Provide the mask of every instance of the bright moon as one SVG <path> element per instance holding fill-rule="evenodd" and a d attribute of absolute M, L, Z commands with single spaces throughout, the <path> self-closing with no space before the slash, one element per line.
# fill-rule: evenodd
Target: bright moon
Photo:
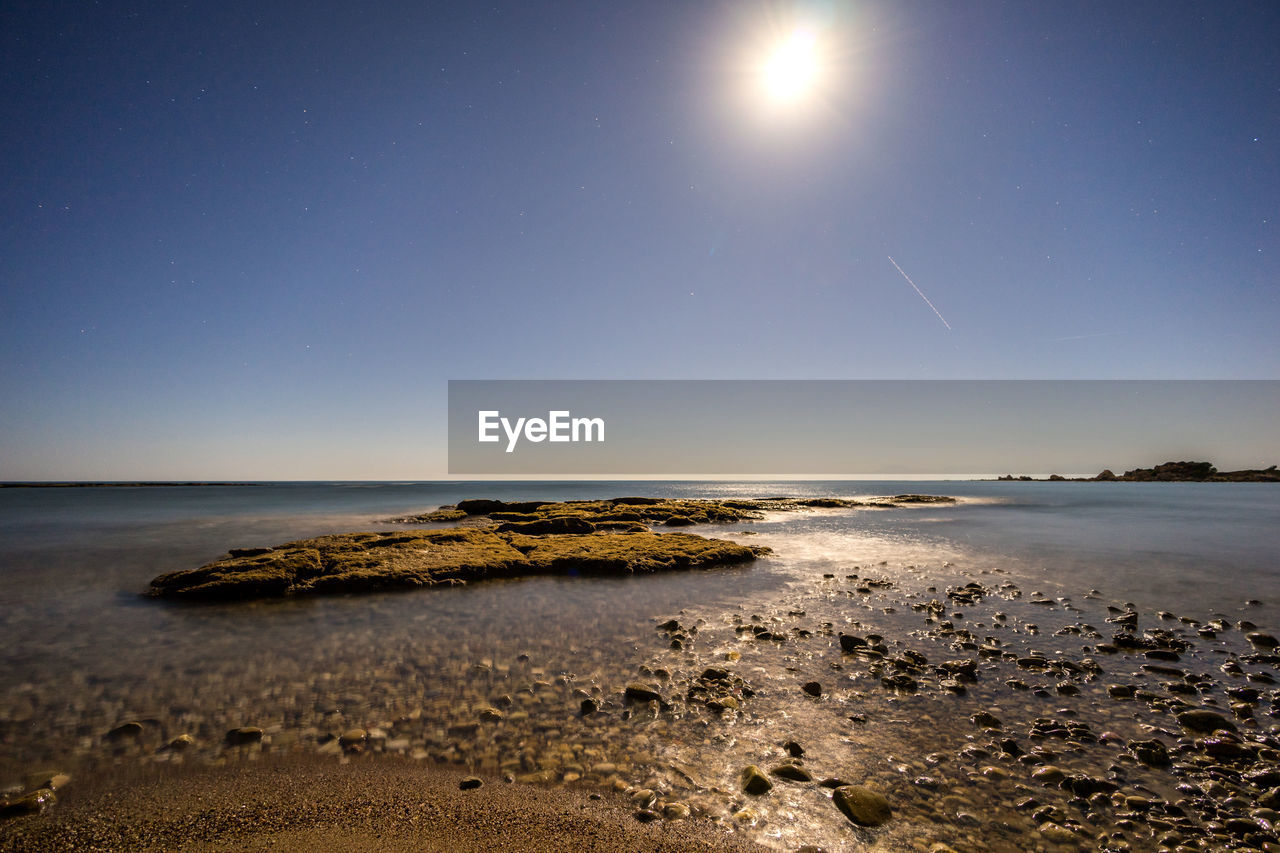
<path fill-rule="evenodd" d="M 801 100 L 814 89 L 818 81 L 820 66 L 816 40 L 813 33 L 798 29 L 777 45 L 762 67 L 763 83 L 769 95 L 778 102 L 793 102 Z"/>

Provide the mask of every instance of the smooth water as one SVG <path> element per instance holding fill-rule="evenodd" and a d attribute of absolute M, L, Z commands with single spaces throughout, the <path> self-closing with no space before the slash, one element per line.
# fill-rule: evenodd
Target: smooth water
<path fill-rule="evenodd" d="M 945 547 L 998 562 L 1022 576 L 1077 589 L 1100 587 L 1149 607 L 1181 606 L 1191 594 L 1200 608 L 1229 610 L 1280 585 L 1280 490 L 1269 484 L 849 481 L 772 483 L 556 482 L 266 484 L 246 486 L 0 489 L 0 603 L 9 617 L 32 615 L 60 620 L 72 608 L 133 596 L 158 572 L 192 567 L 222 555 L 230 547 L 360 529 L 379 529 L 386 518 L 480 496 L 509 500 L 594 498 L 633 494 L 708 497 L 788 495 L 862 497 L 922 491 L 971 499 L 957 505 L 916 507 L 907 512 L 787 519 L 789 532 L 840 531 L 857 538 Z"/>

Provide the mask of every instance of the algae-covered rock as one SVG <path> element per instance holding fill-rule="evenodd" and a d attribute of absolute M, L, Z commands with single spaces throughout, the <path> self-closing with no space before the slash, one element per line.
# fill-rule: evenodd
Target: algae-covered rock
<path fill-rule="evenodd" d="M 755 765 L 749 765 L 742 771 L 741 778 L 742 788 L 746 793 L 756 796 L 763 795 L 773 788 L 773 784 L 759 767 Z"/>
<path fill-rule="evenodd" d="M 955 503 L 952 497 L 927 495 L 899 495 L 865 502 L 835 497 L 800 498 L 790 497 L 770 497 L 755 499 L 714 499 L 635 497 L 590 500 L 509 502 L 489 499 L 473 499 L 461 501 L 455 506 L 444 506 L 425 514 L 389 519 L 391 523 L 434 523 L 444 521 L 460 521 L 470 526 L 488 523 L 533 523 L 552 519 L 574 517 L 598 525 L 614 522 L 630 522 L 638 524 L 676 526 L 696 524 L 722 524 L 763 519 L 766 512 L 866 507 L 871 508 L 891 507 L 901 503 Z M 562 532 L 548 528 L 544 532 Z"/>
<path fill-rule="evenodd" d="M 493 512 L 503 512 L 532 513 L 548 503 L 544 501 L 518 502 L 506 502 L 498 500 L 480 499 L 463 500 L 456 505 L 456 509 L 473 516 L 478 515 L 487 515 Z"/>
<path fill-rule="evenodd" d="M 515 532 L 530 535 L 553 534 L 582 534 L 594 532 L 596 528 L 593 523 L 575 515 L 564 515 L 523 522 L 514 521 L 501 524 L 498 528 L 498 532 Z"/>
<path fill-rule="evenodd" d="M 768 550 L 682 533 L 658 534 L 647 532 L 532 535 L 477 528 L 342 534 L 289 543 L 252 556 L 229 556 L 199 568 L 160 575 L 151 582 L 151 596 L 195 600 L 243 599 L 401 589 L 537 574 L 622 574 L 694 569 L 745 562 Z"/>

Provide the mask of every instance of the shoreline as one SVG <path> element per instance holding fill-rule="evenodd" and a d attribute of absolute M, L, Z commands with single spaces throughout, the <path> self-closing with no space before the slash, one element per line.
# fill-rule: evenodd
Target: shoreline
<path fill-rule="evenodd" d="M 342 764 L 316 756 L 294 754 L 212 767 L 145 765 L 74 779 L 48 814 L 0 822 L 0 851 L 80 849 L 111 851 L 178 850 L 186 851 L 293 850 L 321 849 L 389 853 L 416 851 L 601 851 L 706 851 L 710 853 L 762 853 L 766 849 L 700 819 L 643 823 L 633 817 L 635 806 L 619 793 L 588 787 L 570 789 L 508 783 L 486 777 L 479 788 L 464 790 L 458 786 L 469 772 L 389 756 L 365 754 Z"/>

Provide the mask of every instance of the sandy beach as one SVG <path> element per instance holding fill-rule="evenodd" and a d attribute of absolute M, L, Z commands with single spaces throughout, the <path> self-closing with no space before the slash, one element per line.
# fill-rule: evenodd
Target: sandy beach
<path fill-rule="evenodd" d="M 0 850 L 13 851 L 99 850 L 104 851 L 234 851 L 252 850 L 411 851 L 705 851 L 747 853 L 764 849 L 702 821 L 636 821 L 635 806 L 620 794 L 525 785 L 487 778 L 479 788 L 463 790 L 458 785 L 469 774 L 392 757 L 363 756 L 344 764 L 324 759 L 293 756 L 214 768 L 134 767 L 117 774 L 76 780 L 60 793 L 58 806 L 43 816 L 6 821 L 0 828 Z"/>

